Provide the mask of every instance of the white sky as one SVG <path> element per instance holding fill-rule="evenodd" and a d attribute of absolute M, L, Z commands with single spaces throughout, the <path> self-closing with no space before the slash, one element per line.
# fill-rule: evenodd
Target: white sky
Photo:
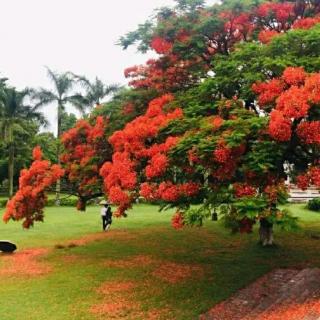
<path fill-rule="evenodd" d="M 20 89 L 27 87 L 42 87 L 51 88 L 44 65 L 58 72 L 72 71 L 77 74 L 84 75 L 92 79 L 97 76 L 107 83 L 126 83 L 122 71 L 127 67 L 147 61 L 147 56 L 138 54 L 134 48 L 123 51 L 115 44 L 121 35 L 136 29 L 137 25 L 144 22 L 153 12 L 153 10 L 160 7 L 174 4 L 174 0 L 117 0 L 113 1 L 105 0 L 1 0 L 0 33 L 1 44 L 0 57 L 0 76 L 9 77 L 9 83 Z M 52 124 L 50 129 L 55 131 L 56 107 L 52 106 L 44 110 Z M 207 0 L 208 5 L 216 0 Z"/>

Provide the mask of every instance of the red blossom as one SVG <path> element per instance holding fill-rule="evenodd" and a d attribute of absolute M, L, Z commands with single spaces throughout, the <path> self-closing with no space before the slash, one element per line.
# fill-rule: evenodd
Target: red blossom
<path fill-rule="evenodd" d="M 285 82 L 290 85 L 298 85 L 303 84 L 306 77 L 306 72 L 305 74 L 304 68 L 300 67 L 289 67 L 284 70 L 282 77 Z"/>
<path fill-rule="evenodd" d="M 267 82 L 260 82 L 253 84 L 252 89 L 256 94 L 259 94 L 258 102 L 260 106 L 264 106 L 269 104 L 274 103 L 275 99 L 282 93 L 284 89 L 284 85 L 282 80 L 277 79 L 272 79 L 271 81 Z"/>
<path fill-rule="evenodd" d="M 32 156 L 33 154 L 33 159 L 34 161 L 39 160 L 43 159 L 42 158 L 42 151 L 40 147 L 41 146 L 36 146 L 33 150 Z"/>
<path fill-rule="evenodd" d="M 217 130 L 223 125 L 224 119 L 219 116 L 215 116 L 212 118 L 212 122 L 211 122 L 213 126 L 214 131 L 215 130 Z"/>
<path fill-rule="evenodd" d="M 179 211 L 172 217 L 171 223 L 173 227 L 173 228 L 178 229 L 180 229 L 184 227 L 185 221 L 184 223 L 184 218 L 183 214 Z"/>
<path fill-rule="evenodd" d="M 310 181 L 309 177 L 306 175 L 300 175 L 296 177 L 296 183 L 299 188 L 303 190 L 305 190 L 309 187 Z"/>
<path fill-rule="evenodd" d="M 159 186 L 158 191 L 159 197 L 163 200 L 169 202 L 176 202 L 180 197 L 180 191 L 178 186 L 173 184 L 172 182 L 162 182 Z"/>
<path fill-rule="evenodd" d="M 231 149 L 230 149 L 224 145 L 219 145 L 214 151 L 214 159 L 219 163 L 225 163 L 230 159 L 231 155 Z"/>
<path fill-rule="evenodd" d="M 306 116 L 310 107 L 308 100 L 308 95 L 305 89 L 296 86 L 292 86 L 278 97 L 277 102 L 276 109 L 281 111 L 285 117 L 297 119 Z"/>
<path fill-rule="evenodd" d="M 320 103 L 320 73 L 314 73 L 316 74 L 312 74 L 308 77 L 307 78 L 305 82 L 305 91 L 307 92 L 309 100 L 313 103 L 318 104 Z"/>
<path fill-rule="evenodd" d="M 156 190 L 156 185 L 147 183 L 142 183 L 140 187 L 140 195 L 143 197 L 148 201 L 153 201 L 158 199 L 157 188 Z"/>
<path fill-rule="evenodd" d="M 278 141 L 282 142 L 289 141 L 291 137 L 292 132 L 291 125 L 291 121 L 287 118 L 285 118 L 281 111 L 275 110 L 273 110 L 270 115 L 270 120 L 269 124 L 268 131 L 271 137 Z"/>
<path fill-rule="evenodd" d="M 3 219 L 7 223 L 10 219 L 17 220 L 23 220 L 23 227 L 28 228 L 36 221 L 43 221 L 43 211 L 47 198 L 45 193 L 46 189 L 52 185 L 64 175 L 64 171 L 59 165 L 52 165 L 48 160 L 41 160 L 41 155 L 42 153 L 40 148 L 36 147 L 33 151 L 34 161 L 29 169 L 22 170 L 19 180 L 19 189 L 13 198 L 8 201 Z"/>
<path fill-rule="evenodd" d="M 299 124 L 296 131 L 299 137 L 304 143 L 311 144 L 320 144 L 320 121 L 309 121 L 311 122 L 304 121 Z"/>
<path fill-rule="evenodd" d="M 320 22 L 320 17 L 316 17 L 312 18 L 313 17 L 306 17 L 308 18 L 304 18 L 296 20 L 293 25 L 293 29 L 306 29 L 306 30 L 311 28 Z"/>
<path fill-rule="evenodd" d="M 181 185 L 180 186 L 181 194 L 186 197 L 192 197 L 198 194 L 200 190 L 200 185 L 197 183 L 191 182 L 187 182 L 189 183 L 185 183 Z"/>
<path fill-rule="evenodd" d="M 188 151 L 188 159 L 191 164 L 195 164 L 200 162 L 200 161 L 199 157 L 198 157 L 195 149 L 192 149 Z"/>
<path fill-rule="evenodd" d="M 164 174 L 167 168 L 168 164 L 168 160 L 166 155 L 162 154 L 157 154 L 151 158 L 150 163 L 146 168 L 146 175 L 148 179 L 158 177 Z"/>
<path fill-rule="evenodd" d="M 320 188 L 320 168 L 318 167 L 313 167 L 309 170 L 308 174 L 313 185 L 314 184 L 316 187 Z"/>
<path fill-rule="evenodd" d="M 244 197 L 248 197 L 256 195 L 257 190 L 256 189 L 256 188 L 251 186 L 247 184 L 235 183 L 234 185 L 233 183 L 234 192 L 236 197 L 239 198 Z"/>
<path fill-rule="evenodd" d="M 172 48 L 172 44 L 166 40 L 160 37 L 157 37 L 153 38 L 150 45 L 152 49 L 153 49 L 159 54 L 165 54 L 171 51 Z"/>
<path fill-rule="evenodd" d="M 274 30 L 263 30 L 259 33 L 258 37 L 259 41 L 264 44 L 267 44 L 271 42 L 273 38 L 277 37 L 277 36 L 281 35 L 280 33 Z"/>

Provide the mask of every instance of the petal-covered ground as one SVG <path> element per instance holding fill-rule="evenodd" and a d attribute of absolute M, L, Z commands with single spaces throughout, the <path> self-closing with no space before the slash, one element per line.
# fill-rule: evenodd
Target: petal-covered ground
<path fill-rule="evenodd" d="M 104 319 L 145 320 L 191 320 L 196 319 L 216 305 L 220 314 L 226 315 L 228 309 L 222 301 L 226 301 L 242 288 L 247 288 L 250 283 L 260 284 L 264 275 L 272 274 L 272 270 L 281 270 L 273 282 L 265 282 L 261 286 L 269 288 L 269 292 L 275 291 L 271 284 L 285 282 L 297 272 L 309 267 L 320 267 L 320 241 L 313 234 L 320 234 L 320 216 L 301 210 L 305 228 L 296 233 L 275 232 L 278 247 L 265 250 L 257 245 L 257 233 L 246 235 L 232 235 L 219 223 L 207 222 L 203 228 L 188 228 L 177 231 L 172 229 L 170 225 L 171 214 L 158 213 L 155 206 L 139 205 L 130 214 L 128 219 L 115 220 L 110 232 L 100 232 L 101 223 L 99 213 L 95 207 L 89 207 L 87 214 L 79 214 L 70 208 L 65 208 L 48 210 L 45 223 L 37 225 L 32 230 L 24 231 L 16 224 L 0 225 L 0 235 L 18 244 L 18 250 L 12 255 L 0 255 L 0 319 L 11 320 L 100 320 Z M 266 320 L 286 319 L 290 313 L 299 315 L 305 309 L 316 313 L 318 306 L 317 301 L 305 301 L 301 304 L 279 304 L 277 309 L 270 310 L 263 316 L 270 316 Z M 234 304 L 236 311 L 245 315 L 252 304 L 264 299 L 266 294 L 257 288 L 251 292 L 243 293 L 243 301 L 238 299 Z"/>
<path fill-rule="evenodd" d="M 320 318 L 320 268 L 314 269 L 307 268 L 302 270 L 288 269 L 281 269 L 275 270 L 265 275 L 247 287 L 237 292 L 230 298 L 218 304 L 207 313 L 201 316 L 199 320 L 315 320 Z"/>

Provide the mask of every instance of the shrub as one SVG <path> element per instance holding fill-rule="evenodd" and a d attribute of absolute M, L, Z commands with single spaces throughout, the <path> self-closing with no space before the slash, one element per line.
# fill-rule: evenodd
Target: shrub
<path fill-rule="evenodd" d="M 78 198 L 72 197 L 62 198 L 60 200 L 60 206 L 68 206 L 75 207 L 77 206 Z M 50 199 L 48 199 L 46 206 L 49 207 L 51 207 L 56 206 L 55 202 L 56 200 L 52 198 Z M 95 199 L 92 199 L 87 202 L 87 205 L 90 205 L 95 204 Z"/>
<path fill-rule="evenodd" d="M 1 199 L 0 202 L 0 208 L 5 208 L 8 200 L 6 199 Z"/>
<path fill-rule="evenodd" d="M 315 198 L 313 199 L 308 201 L 308 205 L 307 206 L 309 210 L 320 212 L 320 198 Z"/>

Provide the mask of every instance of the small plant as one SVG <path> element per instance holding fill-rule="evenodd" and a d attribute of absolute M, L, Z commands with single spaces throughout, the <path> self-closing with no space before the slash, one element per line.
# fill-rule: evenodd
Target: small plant
<path fill-rule="evenodd" d="M 309 210 L 320 212 L 320 198 L 316 198 L 312 199 L 308 201 L 308 205 L 307 206 Z"/>

